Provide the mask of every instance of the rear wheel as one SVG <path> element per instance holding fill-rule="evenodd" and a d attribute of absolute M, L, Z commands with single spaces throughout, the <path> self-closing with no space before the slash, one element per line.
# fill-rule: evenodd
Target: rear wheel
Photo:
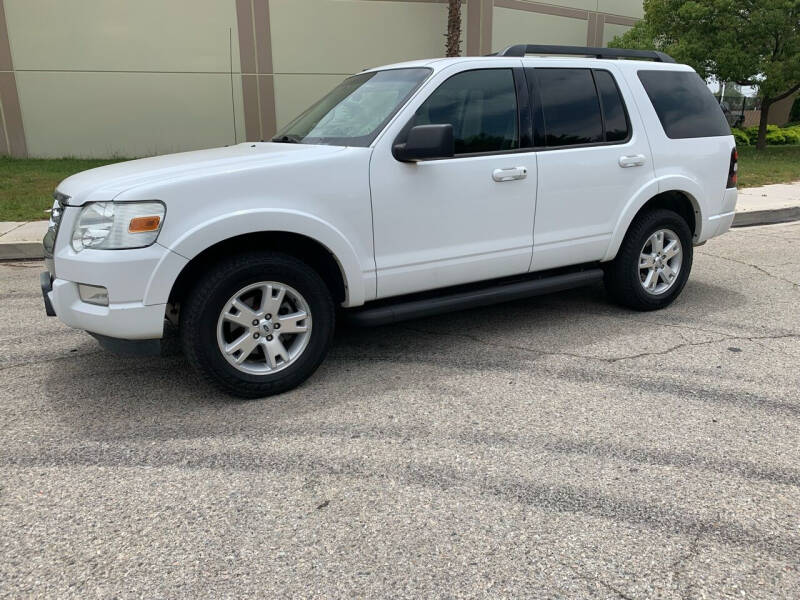
<path fill-rule="evenodd" d="M 691 269 L 693 256 L 692 234 L 685 220 L 675 212 L 664 209 L 656 209 L 640 215 L 630 226 L 616 258 L 606 267 L 605 283 L 610 296 L 618 303 L 636 310 L 654 310 L 666 307 L 680 294 L 687 281 Z"/>
<path fill-rule="evenodd" d="M 253 253 L 233 257 L 216 265 L 190 292 L 181 310 L 181 334 L 184 351 L 191 364 L 212 383 L 230 394 L 248 398 L 262 397 L 283 392 L 296 387 L 313 373 L 327 354 L 333 336 L 335 312 L 330 292 L 318 274 L 304 263 L 290 256 L 274 253 Z"/>

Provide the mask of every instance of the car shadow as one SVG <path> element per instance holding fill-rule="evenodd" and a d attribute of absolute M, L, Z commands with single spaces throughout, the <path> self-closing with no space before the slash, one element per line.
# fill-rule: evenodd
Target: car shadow
<path fill-rule="evenodd" d="M 409 385 L 403 373 L 411 374 L 423 364 L 464 372 L 512 371 L 520 367 L 520 352 L 502 352 L 504 346 L 524 352 L 528 358 L 555 353 L 581 355 L 587 345 L 600 340 L 613 342 L 615 338 L 647 330 L 647 319 L 688 319 L 687 312 L 700 299 L 705 306 L 696 313 L 706 320 L 714 311 L 725 310 L 746 301 L 741 295 L 728 289 L 694 281 L 672 307 L 658 313 L 637 313 L 609 304 L 600 285 L 535 298 L 373 328 L 359 328 L 343 324 L 338 327 L 330 354 L 318 371 L 298 389 L 265 400 L 245 401 L 221 393 L 194 372 L 181 354 L 166 357 L 138 358 L 117 356 L 103 351 L 88 335 L 75 351 L 47 365 L 43 393 L 57 417 L 77 434 L 83 433 L 108 439 L 119 435 L 158 438 L 230 435 L 303 418 L 307 413 L 331 410 L 359 395 L 367 399 L 376 389 L 383 393 L 399 392 Z M 392 378 L 384 376 L 390 368 L 400 373 Z M 480 350 L 484 345 L 492 351 Z"/>

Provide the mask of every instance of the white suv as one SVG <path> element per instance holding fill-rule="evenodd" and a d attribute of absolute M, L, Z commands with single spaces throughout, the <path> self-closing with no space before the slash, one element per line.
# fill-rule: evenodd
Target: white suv
<path fill-rule="evenodd" d="M 50 229 L 44 241 L 48 268 L 41 280 L 47 311 L 71 326 L 88 331 L 107 347 L 157 350 L 168 321 L 178 327 L 184 351 L 193 367 L 227 392 L 244 397 L 266 396 L 296 387 L 316 370 L 331 345 L 338 304 L 345 316 L 364 324 L 378 324 L 555 291 L 604 279 L 611 298 L 638 311 L 666 307 L 683 290 L 692 265 L 693 247 L 727 231 L 733 221 L 736 196 L 736 146 L 722 111 L 696 72 L 660 53 L 603 49 L 520 45 L 489 56 L 414 61 L 367 70 L 349 78 L 285 128 L 272 141 L 156 157 L 110 165 L 71 176 L 58 186 Z M 575 56 L 533 57 L 543 53 Z"/>

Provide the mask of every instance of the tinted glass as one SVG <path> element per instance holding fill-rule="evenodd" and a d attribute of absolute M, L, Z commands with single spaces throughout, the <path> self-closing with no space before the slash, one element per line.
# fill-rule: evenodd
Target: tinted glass
<path fill-rule="evenodd" d="M 626 114 L 621 96 L 611 74 L 607 71 L 598 70 L 594 72 L 595 74 L 595 79 L 598 91 L 601 99 L 603 114 L 605 120 L 606 138 L 606 142 L 616 142 L 625 140 L 628 136 L 628 125 Z"/>
<path fill-rule="evenodd" d="M 667 136 L 674 139 L 730 135 L 730 128 L 719 105 L 699 75 L 693 72 L 657 70 L 639 71 L 638 75 L 655 109 Z"/>
<path fill-rule="evenodd" d="M 348 78 L 279 133 L 273 140 L 315 144 L 328 144 L 354 146 L 368 146 L 388 120 L 430 73 L 430 69 L 420 68 L 394 69 L 359 74 Z"/>
<path fill-rule="evenodd" d="M 414 125 L 433 124 L 453 124 L 456 154 L 509 150 L 519 146 L 517 104 L 513 75 L 511 69 L 486 69 L 459 73 L 445 81 L 419 108 L 414 119 Z"/>
<path fill-rule="evenodd" d="M 599 101 L 591 71 L 587 69 L 555 69 L 543 68 L 535 70 L 542 104 L 547 146 L 559 146 L 603 142 L 603 132 Z"/>

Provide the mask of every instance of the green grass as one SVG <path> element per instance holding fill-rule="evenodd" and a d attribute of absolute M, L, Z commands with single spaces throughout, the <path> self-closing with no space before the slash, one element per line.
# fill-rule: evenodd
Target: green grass
<path fill-rule="evenodd" d="M 52 193 L 59 182 L 70 175 L 88 169 L 121 161 L 125 159 L 16 159 L 0 157 L 0 221 L 22 221 L 46 219 L 48 215 L 44 211 L 52 206 Z M 749 187 L 800 180 L 800 146 L 771 146 L 761 152 L 751 147 L 740 147 L 739 187 Z"/>
<path fill-rule="evenodd" d="M 751 187 L 777 183 L 783 183 L 795 181 L 800 181 L 800 146 L 769 146 L 763 150 L 758 150 L 754 147 L 747 146 L 739 148 L 739 187 Z"/>
<path fill-rule="evenodd" d="M 54 189 L 59 182 L 69 176 L 78 172 L 119 161 L 124 159 L 17 159 L 0 157 L 0 221 L 23 221 L 47 219 L 48 215 L 44 211 L 52 207 Z"/>

